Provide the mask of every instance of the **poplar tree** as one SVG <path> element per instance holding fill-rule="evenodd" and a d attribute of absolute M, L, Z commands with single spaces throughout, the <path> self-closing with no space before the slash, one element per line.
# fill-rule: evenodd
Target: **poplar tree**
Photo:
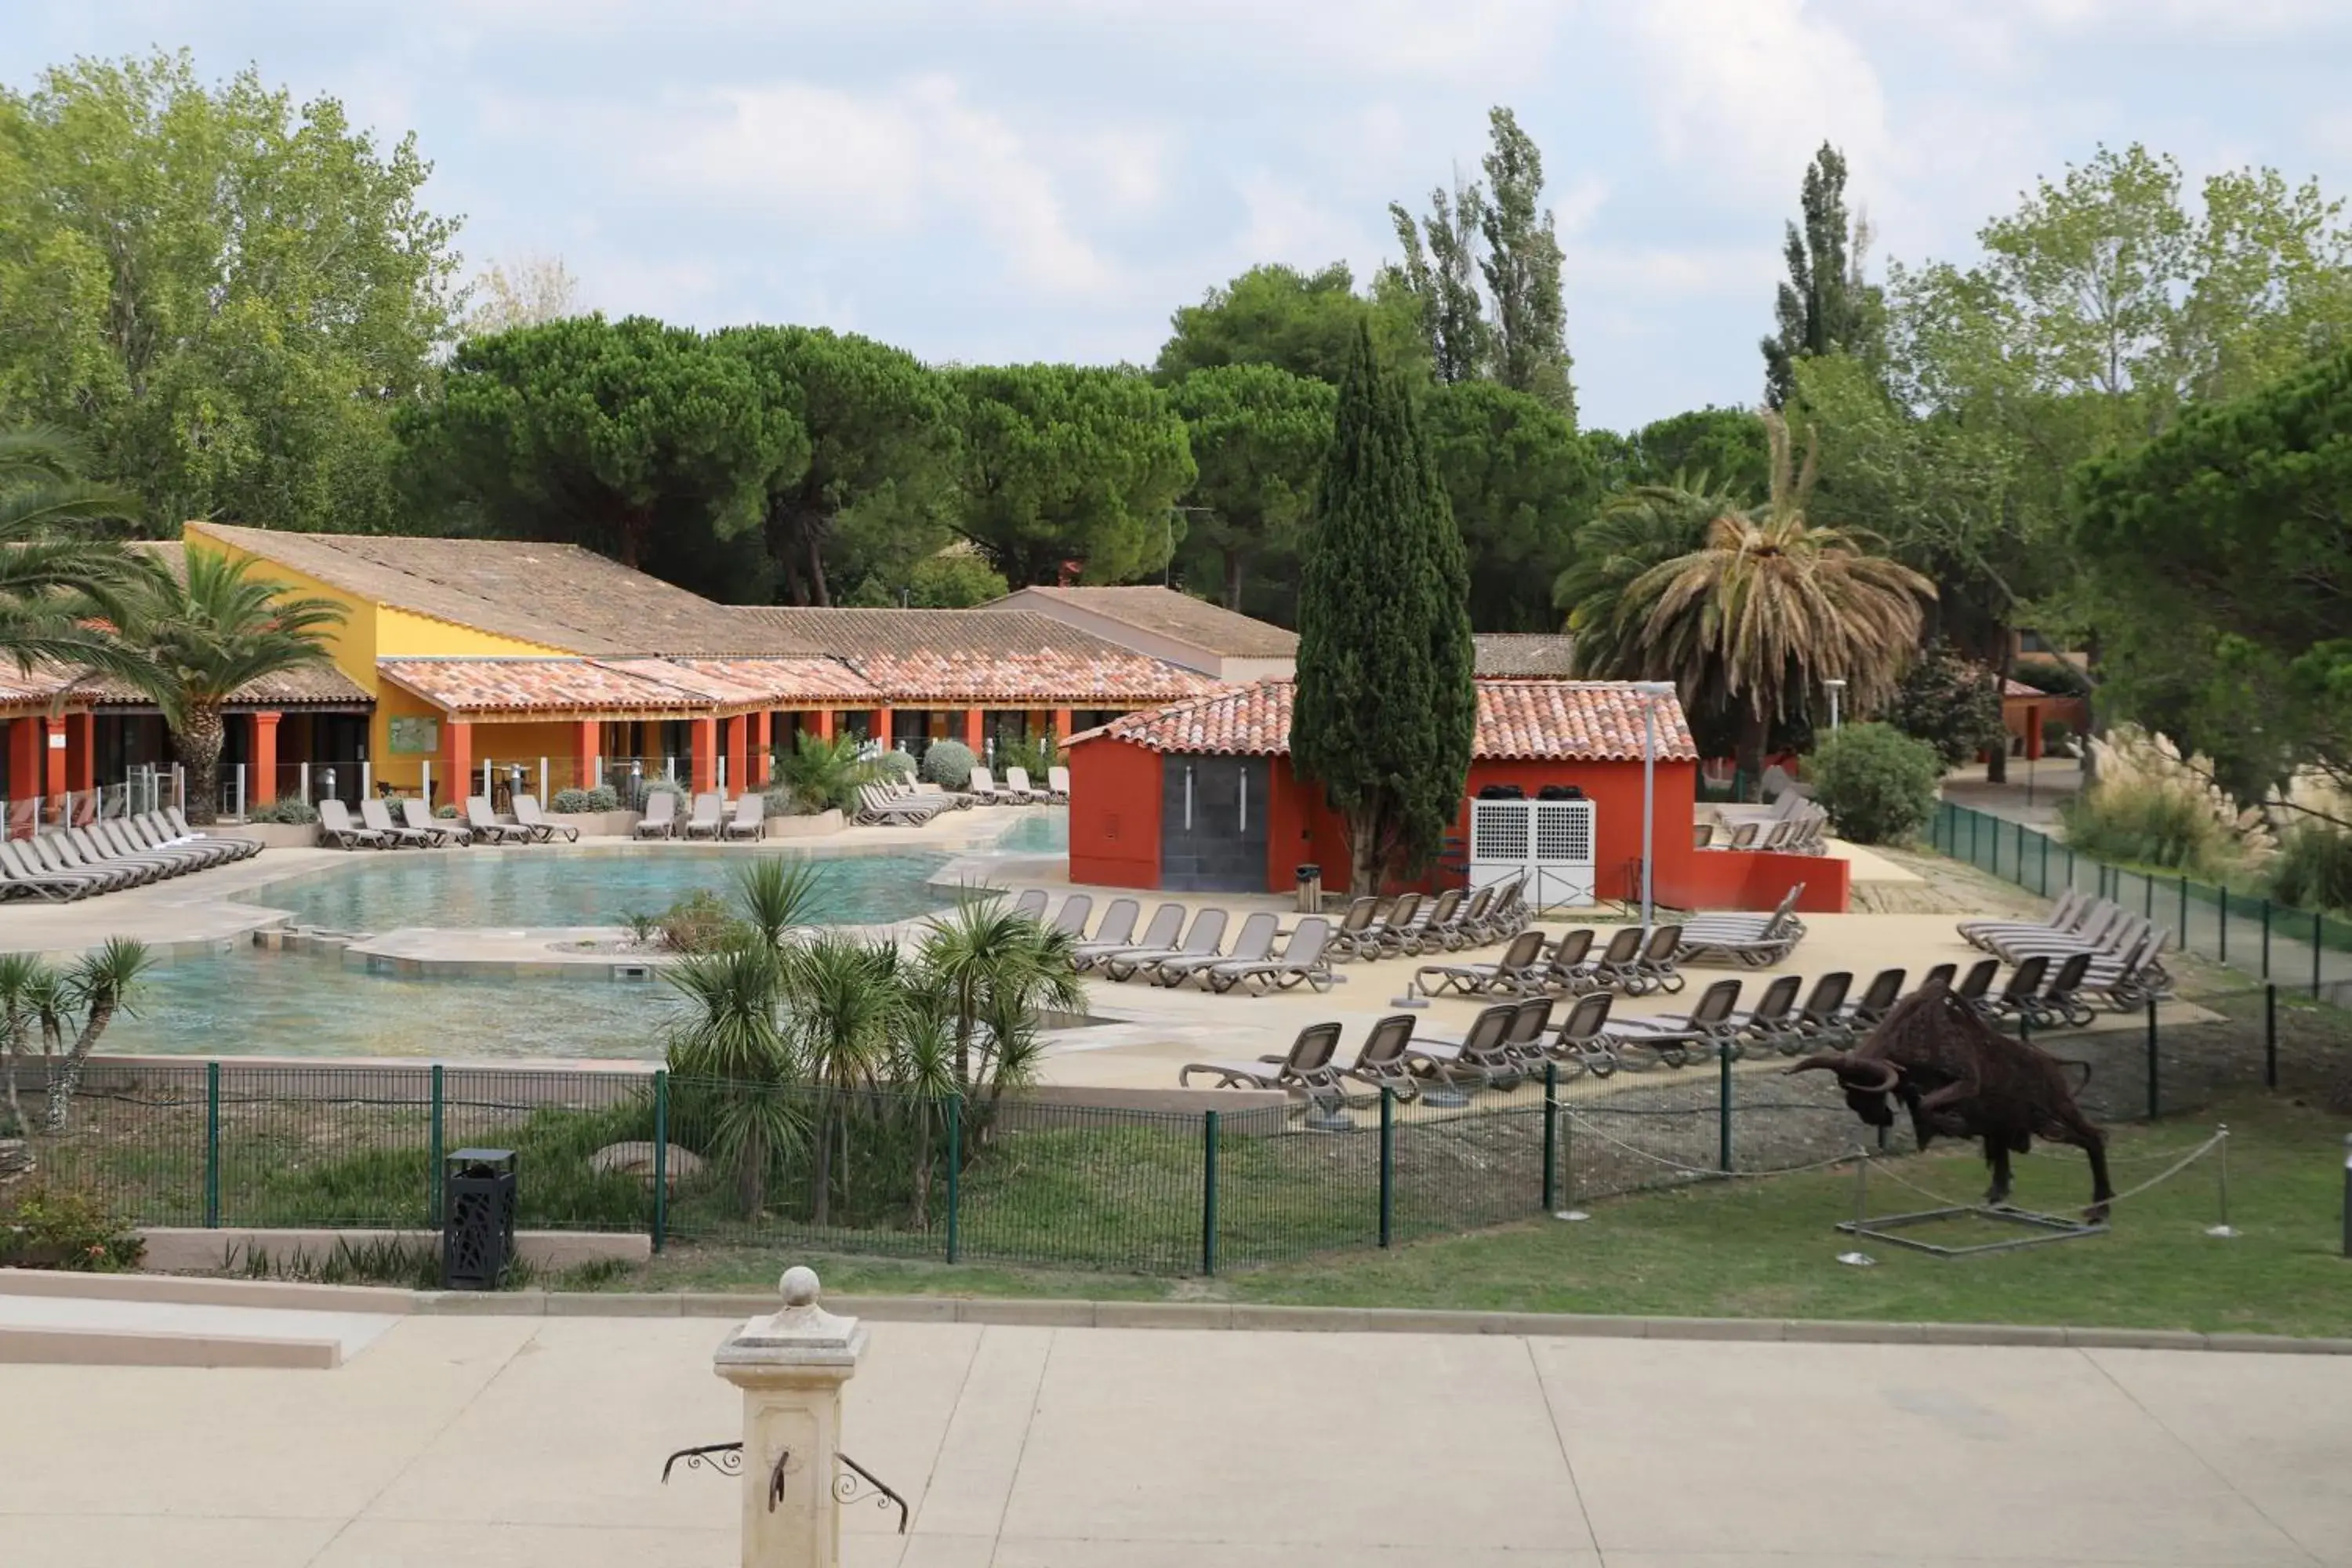
<path fill-rule="evenodd" d="M 1538 207 L 1544 182 L 1540 153 L 1507 106 L 1490 110 L 1492 148 L 1483 161 L 1488 190 L 1478 217 L 1486 252 L 1479 265 L 1491 297 L 1493 377 L 1506 386 L 1541 399 L 1573 419 L 1576 416 L 1571 359 L 1566 344 L 1561 254 L 1550 209 Z"/>
<path fill-rule="evenodd" d="M 1352 890 L 1374 893 L 1389 870 L 1418 871 L 1433 858 L 1460 810 L 1473 745 L 1476 709 L 1465 553 L 1409 390 L 1380 360 L 1368 328 L 1360 326 L 1339 394 L 1335 427 L 1302 568 L 1296 687 L 1289 745 L 1292 765 L 1301 779 L 1320 786 L 1347 826 Z"/>
<path fill-rule="evenodd" d="M 1784 249 L 1790 277 L 1779 287 L 1776 299 L 1777 333 L 1760 343 L 1767 368 L 1765 402 L 1773 408 L 1782 407 L 1795 389 L 1794 363 L 1843 350 L 1870 363 L 1878 358 L 1874 341 L 1881 310 L 1877 291 L 1862 279 L 1862 263 L 1867 245 L 1867 229 L 1850 216 L 1844 195 L 1848 167 L 1840 151 L 1825 142 L 1806 171 L 1801 195 L 1801 224 L 1788 224 Z"/>

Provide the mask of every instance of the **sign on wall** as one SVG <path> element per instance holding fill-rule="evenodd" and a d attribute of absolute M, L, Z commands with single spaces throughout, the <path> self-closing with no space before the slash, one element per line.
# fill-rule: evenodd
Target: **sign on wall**
<path fill-rule="evenodd" d="M 440 751 L 439 724 L 436 719 L 429 717 L 395 717 L 389 720 L 389 741 L 391 752 L 395 754 L 435 754 Z"/>

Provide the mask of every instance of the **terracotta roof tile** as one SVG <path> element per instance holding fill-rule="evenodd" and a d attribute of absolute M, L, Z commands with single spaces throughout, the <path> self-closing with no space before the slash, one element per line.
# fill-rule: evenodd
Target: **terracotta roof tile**
<path fill-rule="evenodd" d="M 1295 658 L 1298 638 L 1295 632 L 1163 586 L 1149 584 L 1124 586 L 1028 587 L 994 602 L 992 607 L 1022 608 L 1032 596 L 1063 604 L 1146 631 L 1156 633 L 1226 658 Z"/>
<path fill-rule="evenodd" d="M 1477 681 L 1479 710 L 1473 755 L 1486 760 L 1640 761 L 1643 752 L 1643 698 L 1626 683 L 1483 679 Z M 1160 752 L 1279 755 L 1287 752 L 1293 682 L 1271 680 L 1230 689 L 1154 710 L 1126 715 L 1071 741 L 1108 738 L 1124 740 Z M 1696 753 L 1679 702 L 1670 698 L 1657 701 L 1657 757 L 1668 761 L 1696 761 Z"/>
<path fill-rule="evenodd" d="M 1491 633 L 1475 635 L 1475 669 L 1477 676 L 1500 678 L 1534 677 L 1565 679 L 1573 675 L 1573 638 L 1566 633 Z"/>
<path fill-rule="evenodd" d="M 715 711 L 727 704 L 705 692 L 598 660 L 565 658 L 390 658 L 379 660 L 378 670 L 385 679 L 452 713 L 509 712 L 536 710 L 612 713 Z"/>

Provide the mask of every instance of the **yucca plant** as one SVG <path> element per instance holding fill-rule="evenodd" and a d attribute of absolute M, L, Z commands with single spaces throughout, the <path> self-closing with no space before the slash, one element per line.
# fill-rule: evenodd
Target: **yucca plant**
<path fill-rule="evenodd" d="M 798 1067 L 816 1090 L 812 1218 L 818 1225 L 830 1224 L 838 1161 L 838 1184 L 845 1194 L 849 1184 L 847 1126 L 856 1098 L 877 1088 L 891 1058 L 891 1044 L 901 1006 L 896 946 L 827 932 L 775 955 L 786 1034 Z"/>
<path fill-rule="evenodd" d="M 776 856 L 764 856 L 736 866 L 733 874 L 737 901 L 744 918 L 764 945 L 772 950 L 782 945 L 788 935 L 811 924 L 824 878 L 815 863 Z"/>
<path fill-rule="evenodd" d="M 935 920 L 919 947 L 918 962 L 934 979 L 947 1001 L 954 1041 L 954 1081 L 965 1097 L 992 1103 L 1018 1081 L 1006 1069 L 1034 1067 L 1034 1052 L 1021 1043 L 1024 1034 L 1033 1039 L 1038 1014 L 1047 1010 L 1076 1012 L 1085 1001 L 1073 960 L 1074 939 L 1010 910 L 997 900 L 967 900 Z"/>
<path fill-rule="evenodd" d="M 865 743 L 850 733 L 829 741 L 803 731 L 791 750 L 778 752 L 775 760 L 775 783 L 786 790 L 795 810 L 811 814 L 853 804 L 856 790 L 882 777 L 880 764 L 863 754 Z"/>
<path fill-rule="evenodd" d="M 806 1142 L 808 1126 L 806 1089 L 779 1017 L 781 973 L 774 950 L 744 943 L 711 953 L 690 956 L 665 971 L 665 979 L 687 1002 L 686 1016 L 668 1029 L 667 1065 L 674 1078 L 710 1081 L 709 1119 L 700 1152 L 715 1164 L 732 1169 L 742 1210 L 748 1219 L 762 1213 L 771 1169 Z"/>
<path fill-rule="evenodd" d="M 74 1037 L 49 1063 L 50 1077 L 43 1131 L 52 1136 L 67 1131 L 71 1103 L 89 1055 L 117 1013 L 133 1013 L 138 984 L 152 964 L 152 954 L 143 942 L 117 936 L 74 962 L 50 982 L 35 976 L 28 995 L 41 1016 L 46 1047 L 70 1028 Z"/>

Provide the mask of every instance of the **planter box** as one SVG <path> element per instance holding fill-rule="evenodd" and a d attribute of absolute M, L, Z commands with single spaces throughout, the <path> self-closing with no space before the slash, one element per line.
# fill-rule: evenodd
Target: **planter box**
<path fill-rule="evenodd" d="M 763 819 L 763 838 L 785 838 L 820 837 L 841 833 L 845 826 L 842 811 L 835 809 L 810 816 L 771 816 Z"/>
<path fill-rule="evenodd" d="M 223 823 L 199 831 L 226 837 L 236 837 L 259 842 L 267 847 L 311 847 L 320 844 L 318 825 L 313 824 L 253 823 Z"/>
<path fill-rule="evenodd" d="M 639 816 L 638 813 L 625 809 L 607 812 L 561 813 L 549 812 L 544 814 L 548 822 L 575 826 L 583 840 L 593 837 L 630 837 Z"/>

